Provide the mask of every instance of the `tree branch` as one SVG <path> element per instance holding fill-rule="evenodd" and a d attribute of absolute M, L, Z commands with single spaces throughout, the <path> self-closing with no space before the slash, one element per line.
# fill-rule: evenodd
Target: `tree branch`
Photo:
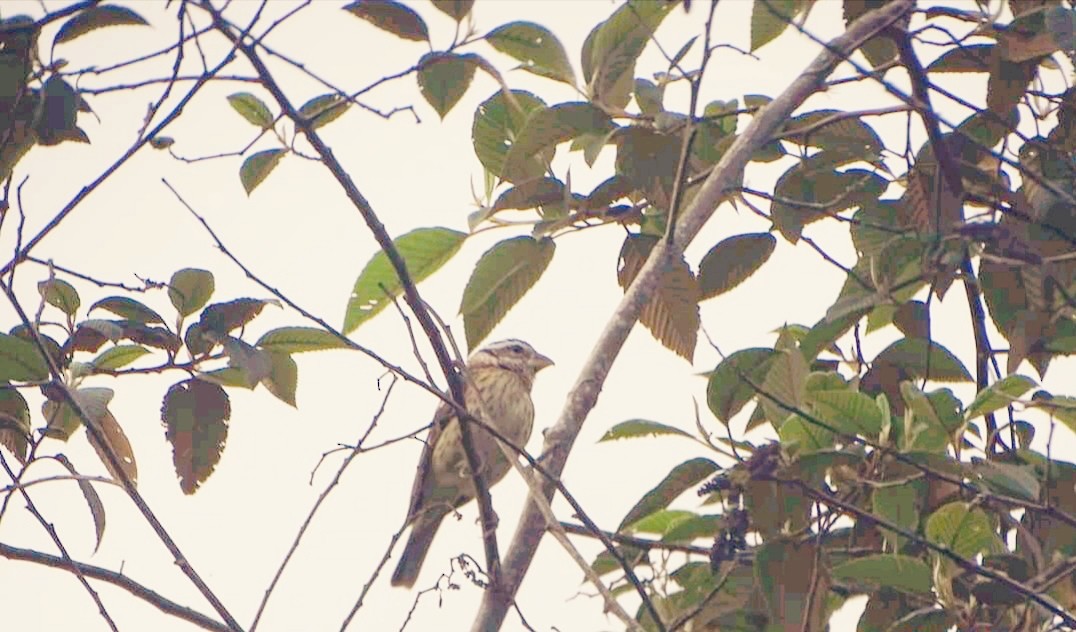
<path fill-rule="evenodd" d="M 859 18 L 843 35 L 836 38 L 782 94 L 760 111 L 753 121 L 722 158 L 678 221 L 677 240 L 659 242 L 620 302 L 594 347 L 568 397 L 558 422 L 547 433 L 541 461 L 555 477 L 561 474 L 572 446 L 588 413 L 593 407 L 612 365 L 644 306 L 653 294 L 666 264 L 678 257 L 713 213 L 726 190 L 733 187 L 754 151 L 765 143 L 806 99 L 824 86 L 825 77 L 863 42 L 907 13 L 913 6 L 912 0 L 898 0 Z M 486 593 L 472 627 L 475 632 L 499 629 L 538 547 L 546 522 L 532 500 L 526 507 L 505 559 L 504 590 Z M 545 484 L 546 498 L 552 497 L 551 485 Z"/>
<path fill-rule="evenodd" d="M 208 630 L 219 632 L 233 632 L 231 628 L 203 614 L 174 602 L 154 591 L 122 574 L 111 570 L 51 555 L 42 552 L 11 546 L 0 542 L 0 557 L 15 560 L 19 560 L 72 571 L 72 567 L 81 575 L 114 585 L 156 607 L 163 612 Z"/>
<path fill-rule="evenodd" d="M 362 217 L 392 266 L 400 282 L 405 299 L 428 339 L 448 383 L 452 399 L 461 404 L 465 402 L 463 384 L 438 329 L 418 291 L 403 259 L 395 247 L 384 225 L 329 147 L 311 125 L 309 120 L 300 113 L 287 97 L 252 45 L 244 42 L 244 34 L 237 35 L 209 0 L 205 0 L 198 5 L 212 17 L 214 27 L 232 43 L 249 61 L 285 116 L 301 131 Z M 499 592 L 501 563 L 496 540 L 496 516 L 493 510 L 488 488 L 472 440 L 469 415 L 460 415 L 461 442 L 465 453 L 475 489 L 482 527 L 482 534 L 489 572 L 495 592 Z"/>

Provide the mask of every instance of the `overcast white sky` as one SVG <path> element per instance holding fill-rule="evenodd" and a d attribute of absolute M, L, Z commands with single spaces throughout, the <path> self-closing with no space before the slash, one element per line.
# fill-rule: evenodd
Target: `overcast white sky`
<path fill-rule="evenodd" d="M 147 149 L 89 197 L 34 253 L 100 278 L 136 283 L 135 275 L 163 281 L 182 266 L 207 267 L 217 276 L 216 300 L 267 296 L 218 252 L 205 232 L 164 188 L 163 176 L 208 220 L 230 249 L 256 273 L 304 307 L 339 326 L 355 275 L 376 250 L 367 228 L 326 171 L 315 163 L 289 156 L 248 199 L 237 178 L 240 159 L 232 157 L 187 164 Z M 232 392 L 232 416 L 226 450 L 216 472 L 193 497 L 180 493 L 159 419 L 160 397 L 181 375 L 92 380 L 89 385 L 116 387 L 112 410 L 130 438 L 139 462 L 139 488 L 197 569 L 240 621 L 247 625 L 302 520 L 342 457 L 331 456 L 310 485 L 310 473 L 323 452 L 357 439 L 381 403 L 380 366 L 352 352 L 300 355 L 299 409 L 287 408 L 264 391 Z M 391 82 L 369 95 L 368 103 L 383 110 L 413 104 L 422 122 L 403 112 L 387 121 L 355 109 L 325 129 L 324 136 L 394 236 L 423 225 L 465 229 L 474 190 L 482 190 L 482 171 L 469 142 L 473 110 L 497 88 L 482 73 L 443 123 L 421 98 L 412 77 Z M 596 444 L 597 438 L 616 422 L 642 417 L 694 430 L 694 398 L 709 429 L 719 428 L 705 408 L 705 381 L 696 374 L 713 367 L 720 356 L 703 342 L 692 365 L 664 350 L 639 326 L 619 359 L 569 461 L 564 481 L 598 524 L 613 529 L 633 503 L 674 465 L 699 453 L 696 445 L 674 439 Z M 263 631 L 336 630 L 404 517 L 420 443 L 409 441 L 359 457 L 319 515 L 258 625 Z M 524 338 L 558 363 L 538 377 L 534 393 L 539 431 L 553 423 L 588 351 L 621 296 L 614 273 L 623 230 L 610 227 L 560 238 L 550 269 L 491 336 Z M 772 261 L 742 287 L 702 305 L 702 323 L 724 352 L 773 343 L 773 330 L 786 322 L 813 323 L 822 316 L 843 282 L 842 274 L 805 247 L 794 248 L 781 239 Z M 77 559 L 121 571 L 182 604 L 213 615 L 120 490 L 99 486 L 108 510 L 108 531 L 96 555 L 92 522 L 75 484 L 34 487 L 34 498 Z M 30 176 L 22 195 L 30 235 L 128 146 L 159 87 L 89 99 L 98 117 L 79 118 L 93 144 L 34 149 L 19 165 L 16 177 Z M 317 2 L 279 27 L 267 42 L 342 87 L 354 89 L 413 65 L 425 45 L 397 39 L 339 10 L 343 2 Z M 74 577 L 61 571 L 0 559 L 0 605 L 7 628 L 22 630 L 105 630 L 94 605 Z M 585 631 L 619 629 L 558 545 L 546 538 L 520 594 L 520 609 L 537 630 Z M 779 92 L 818 50 L 802 36 L 789 32 L 751 58 L 726 49 L 715 53 L 703 101 Z M 168 133 L 186 158 L 236 151 L 254 138 L 255 130 L 228 107 L 224 97 L 252 86 L 222 83 L 203 90 Z M 587 32 L 618 5 L 602 0 L 524 2 L 479 2 L 473 13 L 480 33 L 513 19 L 539 22 L 557 33 L 579 73 L 578 52 Z M 103 65 L 159 48 L 174 37 L 174 11 L 160 2 L 129 2 L 155 26 L 95 32 L 57 50 L 72 66 Z M 454 317 L 469 269 L 491 243 L 517 233 L 495 230 L 470 239 L 451 263 L 420 287 L 425 299 L 444 317 Z M 445 521 L 416 588 L 429 587 L 460 551 L 483 559 L 473 505 L 466 507 L 461 521 Z M 408 630 L 465 629 L 481 596 L 460 577 L 461 590 L 424 597 Z M 418 389 L 400 384 L 371 441 L 395 437 L 427 423 L 436 401 Z M 183 630 L 194 629 L 107 585 L 95 584 L 120 630 Z M 418 372 L 403 323 L 391 309 L 355 332 L 353 339 Z M 383 574 L 352 629 L 399 629 L 416 595 L 388 587 Z M 974 353 L 962 292 L 952 292 L 934 313 L 934 330 L 970 366 Z M 728 207 L 720 209 L 687 253 L 694 265 L 712 244 L 734 233 L 768 230 L 766 221 Z M 0 542 L 53 552 L 47 536 L 17 499 L 0 526 Z M 717 10 L 716 41 L 748 47 L 749 1 L 725 0 Z M 512 475 L 494 490 L 502 549 L 507 548 L 525 491 Z M 870 84 L 819 94 L 810 106 L 848 109 L 892 105 Z M 697 1 L 690 15 L 674 10 L 658 33 L 671 51 L 700 30 L 706 7 Z M 845 264 L 855 260 L 845 227 L 817 224 L 806 231 Z M 513 71 L 507 80 L 553 103 L 577 98 L 565 85 Z M 584 193 L 611 173 L 613 152 L 608 149 L 592 172 L 573 154 L 572 185 Z M 817 2 L 806 26 L 824 38 L 841 31 L 840 2 Z M 104 472 L 81 432 L 66 445 L 46 442 L 47 449 L 66 452 L 85 474 Z M 279 78 L 296 104 L 326 91 L 294 70 L 275 63 Z M 424 2 L 415 4 L 430 26 L 435 47 L 451 41 L 453 22 Z M 272 327 L 302 323 L 298 315 L 269 307 L 248 329 L 251 340 Z M 748 186 L 768 190 L 786 165 L 749 169 Z M 26 264 L 15 279 L 27 298 L 47 271 Z M 165 75 L 172 59 L 136 69 L 124 78 Z M 637 77 L 664 68 L 652 48 L 639 63 Z M 0 10 L 41 15 L 40 3 L 7 1 Z M 75 282 L 87 306 L 112 292 Z M 243 24 L 257 3 L 232 2 L 230 18 Z M 513 61 L 480 44 L 474 48 L 507 72 Z M 984 75 L 946 84 L 981 94 Z M 895 338 L 886 331 L 865 339 L 870 354 Z M 265 24 L 295 5 L 274 1 L 266 11 Z M 876 125 L 883 136 L 902 133 L 903 119 Z M 162 291 L 144 299 L 167 314 L 168 300 Z M 1060 381 L 1071 362 L 1051 366 L 1055 385 Z M 7 224 L 0 251 L 10 252 L 14 237 Z M 683 107 L 685 92 L 672 90 L 668 104 Z M 47 464 L 34 467 L 37 476 L 61 473 Z M 599 548 L 583 539 L 578 545 L 591 557 Z M 537 431 L 528 447 L 537 452 L 542 440 Z M 690 494 L 680 504 L 690 509 L 698 503 Z M 510 616 L 504 629 L 518 629 L 518 619 Z M 90 76 L 84 86 L 104 85 Z"/>

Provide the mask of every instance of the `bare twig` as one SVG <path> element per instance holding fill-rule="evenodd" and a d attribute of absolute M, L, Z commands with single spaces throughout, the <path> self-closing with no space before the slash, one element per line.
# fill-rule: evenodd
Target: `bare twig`
<path fill-rule="evenodd" d="M 37 551 L 20 548 L 0 543 L 0 557 L 34 563 L 54 568 L 69 569 L 73 566 L 82 576 L 111 584 L 120 588 L 150 604 L 167 614 L 214 632 L 232 632 L 233 629 L 198 612 L 173 601 L 120 573 L 100 567 L 78 562 Z"/>
<path fill-rule="evenodd" d="M 395 375 L 385 390 L 380 406 L 371 419 L 369 424 L 351 452 L 341 464 L 332 479 L 326 486 L 311 508 L 295 536 L 292 543 L 269 584 L 259 605 L 248 632 L 255 632 L 265 608 L 275 588 L 292 557 L 297 550 L 307 530 L 321 506 L 332 491 L 339 483 L 344 473 L 357 456 L 362 453 L 363 445 L 374 429 L 384 412 L 397 380 Z"/>
<path fill-rule="evenodd" d="M 26 504 L 26 508 L 48 534 L 54 544 L 61 554 L 60 565 L 73 573 L 89 595 L 96 606 L 101 617 L 113 632 L 119 632 L 116 624 L 109 614 L 98 593 L 89 583 L 84 573 L 71 557 L 53 525 L 41 514 L 24 486 L 18 484 L 17 489 Z M 7 462 L 6 458 L 0 452 L 0 466 L 12 480 L 16 480 L 16 475 Z"/>

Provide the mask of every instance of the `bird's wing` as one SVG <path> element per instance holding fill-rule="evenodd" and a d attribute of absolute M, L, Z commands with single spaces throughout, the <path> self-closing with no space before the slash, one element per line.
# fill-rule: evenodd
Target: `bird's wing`
<path fill-rule="evenodd" d="M 443 401 L 438 407 L 435 413 L 430 430 L 427 436 L 414 481 L 408 513 L 407 523 L 412 522 L 429 492 L 431 482 L 430 473 L 433 450 L 445 427 L 455 419 L 452 409 Z"/>

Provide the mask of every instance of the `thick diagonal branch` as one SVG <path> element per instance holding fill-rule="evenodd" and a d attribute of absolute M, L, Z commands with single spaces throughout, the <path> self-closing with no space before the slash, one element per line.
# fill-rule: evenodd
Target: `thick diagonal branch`
<path fill-rule="evenodd" d="M 547 433 L 541 461 L 554 476 L 562 474 L 568 455 L 586 417 L 594 405 L 611 367 L 643 308 L 653 295 L 665 266 L 671 261 L 676 261 L 712 214 L 728 189 L 736 187 L 741 173 L 754 152 L 769 140 L 807 98 L 824 87 L 824 80 L 836 66 L 868 39 L 893 23 L 913 7 L 912 0 L 898 0 L 859 18 L 845 33 L 828 44 L 826 48 L 784 92 L 761 111 L 715 167 L 677 223 L 676 240 L 659 242 L 617 307 L 584 365 L 555 426 Z M 529 567 L 546 526 L 545 519 L 531 500 L 526 506 L 504 562 L 503 590 L 486 592 L 472 628 L 476 632 L 500 629 L 510 605 Z M 546 484 L 546 498 L 552 497 L 552 486 Z"/>

